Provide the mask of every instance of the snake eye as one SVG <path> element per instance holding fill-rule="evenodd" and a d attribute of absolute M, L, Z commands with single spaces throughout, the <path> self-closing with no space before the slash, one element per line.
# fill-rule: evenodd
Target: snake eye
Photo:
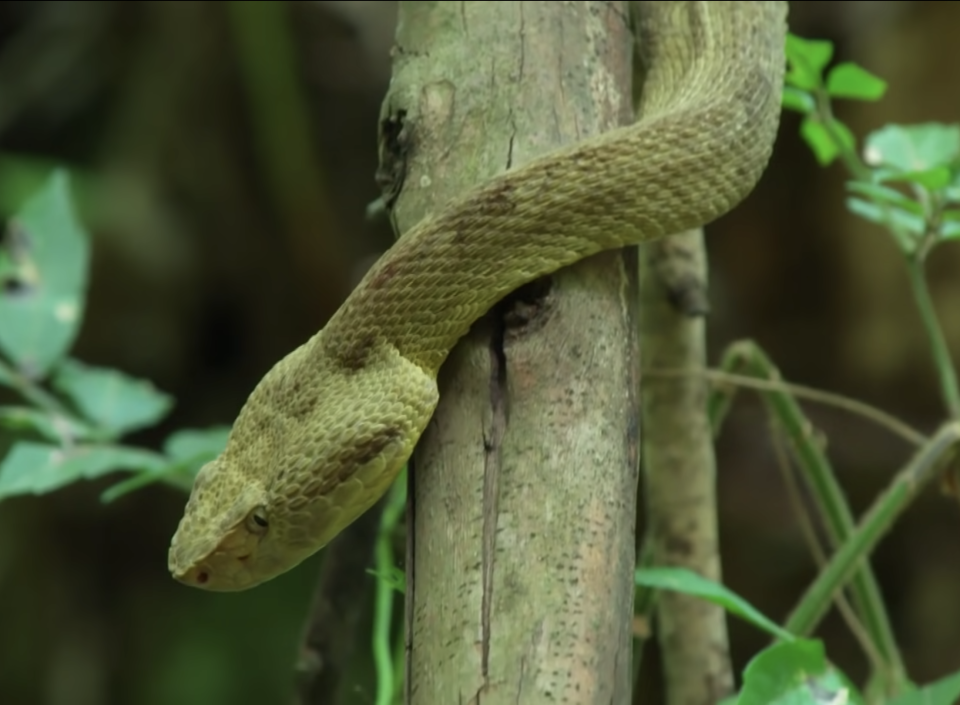
<path fill-rule="evenodd" d="M 261 507 L 257 507 L 248 515 L 247 522 L 250 531 L 257 534 L 264 534 L 269 525 L 265 510 Z"/>

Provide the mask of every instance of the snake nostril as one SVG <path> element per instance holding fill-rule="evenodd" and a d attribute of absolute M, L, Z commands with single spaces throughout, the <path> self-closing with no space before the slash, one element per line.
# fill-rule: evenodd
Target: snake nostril
<path fill-rule="evenodd" d="M 237 559 L 238 560 L 242 562 L 246 562 L 250 557 L 250 554 L 245 554 L 247 555 L 238 556 Z"/>
<path fill-rule="evenodd" d="M 197 582 L 202 585 L 207 583 L 209 580 L 209 573 L 205 571 L 202 571 L 197 574 Z"/>

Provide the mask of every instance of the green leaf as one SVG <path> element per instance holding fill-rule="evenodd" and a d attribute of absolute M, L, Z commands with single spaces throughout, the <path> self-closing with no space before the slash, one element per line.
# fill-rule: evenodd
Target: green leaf
<path fill-rule="evenodd" d="M 762 614 L 746 601 L 722 585 L 701 576 L 687 569 L 668 567 L 638 569 L 635 573 L 635 581 L 636 585 L 665 590 L 673 590 L 705 599 L 724 608 L 729 612 L 749 622 L 777 638 L 787 641 L 795 639 L 793 635 L 783 629 Z"/>
<path fill-rule="evenodd" d="M 870 134 L 865 141 L 865 161 L 872 166 L 883 166 L 891 168 L 895 173 L 900 171 L 900 178 L 918 179 L 917 174 L 925 174 L 938 167 L 950 167 L 960 156 L 960 126 L 934 123 L 909 126 L 889 125 Z"/>
<path fill-rule="evenodd" d="M 831 42 L 822 40 L 808 40 L 789 33 L 786 40 L 786 55 L 788 62 L 788 69 L 785 80 L 788 85 L 805 90 L 814 90 L 820 86 L 822 71 L 831 60 L 833 53 L 833 46 Z"/>
<path fill-rule="evenodd" d="M 792 642 L 777 644 L 763 651 L 751 660 L 744 672 L 744 682 L 737 705 L 842 705 L 862 702 L 861 697 L 845 676 L 827 663 L 821 642 L 812 640 L 797 640 Z"/>
<path fill-rule="evenodd" d="M 0 425 L 11 429 L 32 431 L 55 443 L 63 444 L 69 441 L 87 438 L 90 434 L 91 429 L 77 419 L 59 414 L 48 412 L 30 407 L 6 406 L 0 408 Z"/>
<path fill-rule="evenodd" d="M 858 181 L 851 181 L 847 183 L 848 190 L 869 197 L 873 201 L 894 206 L 920 217 L 924 217 L 924 209 L 921 204 L 897 190 L 880 184 Z"/>
<path fill-rule="evenodd" d="M 827 91 L 831 97 L 856 99 L 871 101 L 877 100 L 883 96 L 888 84 L 883 80 L 857 65 L 848 62 L 839 64 L 829 71 L 826 85 Z"/>
<path fill-rule="evenodd" d="M 83 315 L 88 259 L 88 237 L 74 212 L 66 172 L 56 171 L 42 190 L 29 200 L 11 222 L 4 240 L 5 256 L 13 271 L 7 270 L 0 286 L 0 348 L 31 378 L 41 378 L 73 343 Z"/>
<path fill-rule="evenodd" d="M 832 130 L 842 149 L 848 151 L 856 151 L 856 140 L 851 130 L 843 123 L 833 118 L 830 124 Z"/>
<path fill-rule="evenodd" d="M 101 493 L 100 499 L 102 503 L 107 504 L 135 491 L 159 482 L 163 482 L 188 493 L 192 486 L 195 473 L 187 472 L 181 463 L 168 463 L 164 466 L 137 473 L 112 485 Z"/>
<path fill-rule="evenodd" d="M 52 382 L 53 387 L 71 399 L 84 416 L 115 437 L 139 428 L 151 425 L 167 414 L 173 404 L 172 397 L 159 391 L 148 381 L 135 379 L 113 369 L 90 367 L 68 357 L 56 368 Z"/>
<path fill-rule="evenodd" d="M 874 203 L 851 197 L 847 199 L 847 205 L 849 210 L 865 219 L 885 226 L 889 228 L 901 230 L 912 235 L 919 236 L 925 232 L 925 222 L 924 218 L 913 213 L 891 205 L 885 207 Z"/>
<path fill-rule="evenodd" d="M 783 108 L 806 114 L 812 113 L 815 108 L 815 101 L 812 95 L 806 91 L 789 86 L 785 86 L 782 95 L 782 104 Z"/>
<path fill-rule="evenodd" d="M 220 454 L 224 450 L 231 428 L 227 426 L 218 426 L 206 429 L 184 429 L 171 434 L 164 443 L 164 452 L 173 460 L 205 463 Z"/>
<path fill-rule="evenodd" d="M 28 156 L 6 152 L 0 152 L 0 213 L 5 217 L 9 217 L 22 207 L 27 200 L 42 189 L 53 173 L 62 167 L 62 163 L 32 155 Z M 75 180 L 75 172 L 71 166 L 71 175 Z"/>
<path fill-rule="evenodd" d="M 178 431 L 170 435 L 164 443 L 164 450 L 169 462 L 163 467 L 127 478 L 113 485 L 102 493 L 101 501 L 105 503 L 111 502 L 131 492 L 157 482 L 163 482 L 186 492 L 190 491 L 197 472 L 205 463 L 213 459 L 223 451 L 230 431 L 230 427 L 215 427 L 204 430 L 190 429 Z"/>
<path fill-rule="evenodd" d="M 955 705 L 960 699 L 960 671 L 918 689 L 902 695 L 889 701 L 886 705 Z"/>
<path fill-rule="evenodd" d="M 826 166 L 833 162 L 840 152 L 839 148 L 828 129 L 816 118 L 809 116 L 802 121 L 800 133 L 814 154 L 817 160 L 822 166 Z"/>
<path fill-rule="evenodd" d="M 859 702 L 859 694 L 852 690 L 845 678 L 826 663 L 821 641 L 799 640 L 794 642 L 778 644 L 763 651 L 753 659 L 744 671 L 744 684 L 737 705 L 825 705 L 829 703 Z"/>
<path fill-rule="evenodd" d="M 867 220 L 885 226 L 894 237 L 903 252 L 911 255 L 916 249 L 919 237 L 925 232 L 925 220 L 921 217 L 893 206 L 882 207 L 878 204 L 851 197 L 846 200 L 846 205 L 851 212 Z"/>
<path fill-rule="evenodd" d="M 850 211 L 872 222 L 889 227 L 892 225 L 914 235 L 922 235 L 925 229 L 925 221 L 923 217 L 891 205 L 886 207 L 882 205 L 857 198 L 847 198 L 847 206 Z"/>
<path fill-rule="evenodd" d="M 830 165 L 841 153 L 856 151 L 856 142 L 854 136 L 847 126 L 833 118 L 825 125 L 816 114 L 810 114 L 802 121 L 800 130 L 801 135 L 810 147 L 819 163 L 823 166 Z"/>
<path fill-rule="evenodd" d="M 952 204 L 960 203 L 960 169 L 958 169 L 954 172 L 951 184 L 944 189 L 944 195 L 947 201 Z"/>
<path fill-rule="evenodd" d="M 27 442 L 17 442 L 0 464 L 0 498 L 30 493 L 41 494 L 54 490 L 83 478 L 92 479 L 117 470 L 156 470 L 165 466 L 166 462 L 162 455 L 141 449 L 123 446 L 99 445 L 76 446 L 68 449 L 41 443 Z"/>
<path fill-rule="evenodd" d="M 960 238 L 960 222 L 952 219 L 945 219 L 941 224 L 939 234 L 942 239 L 947 240 L 951 240 Z"/>
<path fill-rule="evenodd" d="M 938 166 L 927 170 L 898 173 L 889 175 L 885 180 L 890 181 L 900 181 L 914 183 L 919 185 L 930 191 L 937 191 L 945 188 L 950 182 L 952 176 L 950 168 L 946 166 Z"/>

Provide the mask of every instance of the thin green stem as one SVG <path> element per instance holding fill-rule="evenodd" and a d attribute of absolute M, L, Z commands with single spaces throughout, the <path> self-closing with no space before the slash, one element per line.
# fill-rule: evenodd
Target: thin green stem
<path fill-rule="evenodd" d="M 394 593 L 392 585 L 388 581 L 378 577 L 376 585 L 374 629 L 373 634 L 373 652 L 377 681 L 376 705 L 391 705 L 395 693 L 391 638 L 391 634 Z M 385 538 L 381 535 L 376 544 L 376 562 L 379 569 L 393 565 L 393 554 L 389 535 Z"/>
<path fill-rule="evenodd" d="M 818 118 L 833 139 L 839 150 L 839 156 L 853 177 L 863 181 L 871 182 L 871 172 L 869 167 L 863 163 L 855 149 L 851 148 L 844 138 L 837 126 L 837 121 L 833 114 L 830 99 L 823 85 L 816 93 L 816 110 Z"/>
<path fill-rule="evenodd" d="M 846 498 L 820 442 L 814 437 L 813 429 L 796 400 L 786 389 L 759 392 L 771 415 L 778 422 L 790 441 L 790 446 L 824 523 L 833 550 L 843 550 L 852 539 L 855 522 Z M 868 561 L 864 560 L 851 581 L 852 598 L 858 614 L 874 645 L 883 658 L 886 673 L 882 674 L 887 682 L 897 685 L 906 682 L 906 673 L 879 587 Z M 781 382 L 779 371 L 757 345 L 751 341 L 740 341 L 727 348 L 721 362 L 721 370 L 732 371 L 739 369 L 756 378 Z M 711 396 L 710 407 L 718 412 L 725 402 Z"/>
<path fill-rule="evenodd" d="M 394 663 L 394 651 L 391 635 L 393 623 L 393 608 L 395 597 L 395 586 L 385 577 L 394 570 L 393 535 L 405 508 L 406 500 L 406 469 L 395 481 L 389 492 L 383 514 L 375 551 L 377 577 L 373 634 L 373 652 L 377 683 L 376 705 L 390 705 L 395 701 L 399 686 L 395 675 L 399 672 Z M 402 650 L 398 657 L 403 658 Z"/>
<path fill-rule="evenodd" d="M 924 273 L 924 261 L 922 256 L 917 255 L 907 259 L 907 268 L 911 289 L 924 327 L 931 346 L 935 364 L 940 380 L 941 393 L 949 415 L 953 419 L 960 419 L 960 389 L 948 346 L 937 316 Z"/>
<path fill-rule="evenodd" d="M 724 370 L 669 368 L 648 368 L 643 371 L 644 376 L 701 376 L 713 383 L 712 391 L 708 399 L 708 416 L 714 438 L 718 434 L 733 398 L 733 390 L 744 388 L 762 392 L 778 392 L 788 394 L 799 399 L 833 407 L 859 416 L 880 426 L 910 444 L 919 447 L 926 443 L 927 437 L 893 416 L 875 407 L 845 396 L 779 379 L 773 380 L 753 377 Z"/>
<path fill-rule="evenodd" d="M 915 242 L 913 254 L 907 257 L 906 262 L 912 292 L 931 346 L 936 369 L 940 378 L 941 393 L 950 418 L 960 419 L 960 388 L 948 347 L 935 311 L 924 274 L 924 261 L 932 241 L 927 237 L 925 241 Z M 821 86 L 815 96 L 817 117 L 832 136 L 840 151 L 840 156 L 851 175 L 859 181 L 873 182 L 872 171 L 861 159 L 855 150 L 849 147 L 840 134 L 833 115 L 830 100 L 825 88 Z M 896 220 L 888 212 L 887 225 L 892 231 L 897 229 Z M 939 208 L 927 206 L 928 222 L 936 219 L 929 214 L 939 212 Z M 886 212 L 890 211 L 884 203 L 877 203 Z M 901 242 L 906 239 L 901 232 L 897 238 Z"/>
<path fill-rule="evenodd" d="M 35 406 L 51 414 L 70 418 L 74 417 L 59 400 L 40 386 L 23 375 L 17 370 L 0 359 L 0 378 L 25 399 Z"/>
<path fill-rule="evenodd" d="M 885 532 L 890 528 L 897 517 L 930 481 L 937 477 L 944 461 L 960 440 L 960 422 L 947 422 L 931 439 L 896 477 L 886 492 L 878 498 L 851 535 L 834 555 L 806 593 L 783 627 L 792 633 L 802 636 L 810 634 L 826 613 L 836 593 L 859 567 Z"/>
<path fill-rule="evenodd" d="M 393 657 L 394 675 L 393 679 L 394 683 L 394 689 L 392 702 L 398 704 L 402 703 L 404 694 L 403 689 L 405 670 L 406 641 L 405 637 L 405 633 L 403 629 L 398 629 L 394 644 Z"/>
<path fill-rule="evenodd" d="M 656 604 L 657 590 L 644 585 L 635 585 L 635 593 L 633 615 L 634 620 L 640 620 L 647 625 L 651 625 Z M 650 635 L 640 635 L 635 633 L 633 647 L 633 682 L 637 684 L 645 645 Z M 651 542 L 644 538 L 636 560 L 636 569 L 650 568 L 653 564 L 653 552 Z"/>

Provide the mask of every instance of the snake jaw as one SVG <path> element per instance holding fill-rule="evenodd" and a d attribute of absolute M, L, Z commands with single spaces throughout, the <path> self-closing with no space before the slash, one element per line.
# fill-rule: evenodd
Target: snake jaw
<path fill-rule="evenodd" d="M 176 580 L 189 586 L 218 591 L 240 590 L 267 580 L 274 574 L 261 575 L 261 568 L 275 564 L 262 547 L 270 529 L 259 522 L 265 521 L 266 490 L 258 483 L 236 483 L 235 479 L 244 477 L 222 456 L 200 469 L 182 519 L 172 541 L 168 558 L 168 568 Z"/>
<path fill-rule="evenodd" d="M 169 564 L 170 572 L 176 580 L 186 585 L 213 591 L 237 591 L 252 587 L 273 577 L 280 561 L 270 555 L 269 545 L 264 540 L 266 534 L 250 532 L 246 521 L 242 520 L 222 533 L 216 543 L 208 542 L 187 546 L 175 544 L 170 549 Z"/>
<path fill-rule="evenodd" d="M 213 591 L 234 591 L 244 589 L 260 583 L 272 576 L 255 576 L 251 569 L 251 556 L 257 553 L 260 537 L 247 531 L 243 525 L 238 525 L 231 531 L 225 534 L 212 551 L 204 551 L 201 558 L 185 562 L 177 560 L 174 549 L 171 549 L 171 572 L 176 580 L 186 585 Z M 264 560 L 261 555 L 256 563 L 263 566 Z"/>

